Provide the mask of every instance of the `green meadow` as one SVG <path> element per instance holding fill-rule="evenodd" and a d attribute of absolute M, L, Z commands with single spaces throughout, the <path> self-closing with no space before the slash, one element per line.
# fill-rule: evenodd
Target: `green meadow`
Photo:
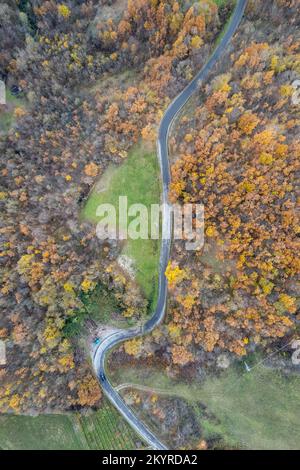
<path fill-rule="evenodd" d="M 83 218 L 96 223 L 102 218 L 97 217 L 96 212 L 99 205 L 108 203 L 113 205 L 116 208 L 117 222 L 119 214 L 119 196 L 127 196 L 128 200 L 128 207 L 137 203 L 142 204 L 150 210 L 151 204 L 160 204 L 160 176 L 158 163 L 156 153 L 145 149 L 141 143 L 133 148 L 124 162 L 119 167 L 109 167 L 96 185 L 87 202 L 82 214 Z M 136 280 L 141 287 L 150 304 L 150 308 L 154 306 L 157 294 L 158 267 L 159 263 L 160 245 L 159 240 L 128 239 L 124 243 L 122 249 L 122 254 L 132 259 Z M 128 227 L 133 218 L 128 216 Z M 149 224 L 149 234 L 150 232 L 150 222 Z"/>

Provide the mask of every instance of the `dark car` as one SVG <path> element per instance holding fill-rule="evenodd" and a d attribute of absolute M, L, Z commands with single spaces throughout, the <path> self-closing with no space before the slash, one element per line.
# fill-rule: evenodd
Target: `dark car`
<path fill-rule="evenodd" d="M 104 382 L 105 380 L 106 382 L 106 378 L 104 374 L 102 373 L 100 373 L 100 380 Z"/>
<path fill-rule="evenodd" d="M 22 89 L 18 86 L 17 85 L 13 85 L 10 90 L 12 95 L 17 96 L 21 94 L 22 93 Z"/>

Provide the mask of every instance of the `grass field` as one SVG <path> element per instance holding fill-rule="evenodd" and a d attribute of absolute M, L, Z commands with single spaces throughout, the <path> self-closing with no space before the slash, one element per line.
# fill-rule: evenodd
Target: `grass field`
<path fill-rule="evenodd" d="M 220 380 L 216 379 L 207 381 L 199 393 L 200 399 L 218 419 L 218 423 L 216 424 L 200 416 L 200 421 L 208 436 L 219 434 L 230 444 L 249 449 L 298 449 L 300 441 L 300 376 L 296 374 L 287 378 L 280 373 L 262 366 L 258 366 L 249 373 L 245 373 L 240 377 L 236 371 L 231 371 Z"/>
<path fill-rule="evenodd" d="M 86 416 L 77 414 L 55 415 L 40 415 L 36 417 L 24 416 L 4 415 L 0 416 L 0 448 L 4 450 L 74 450 L 91 449 L 118 450 L 135 449 L 140 440 L 113 407 L 108 403 L 97 412 L 93 412 Z"/>
<path fill-rule="evenodd" d="M 263 363 L 255 367 L 248 373 L 240 366 L 233 366 L 217 378 L 207 378 L 203 385 L 173 381 L 165 375 L 160 372 L 153 370 L 144 371 L 140 369 L 126 368 L 118 371 L 113 383 L 132 383 L 145 385 L 160 390 L 169 391 L 170 395 L 181 397 L 194 406 L 195 414 L 207 440 L 218 436 L 227 446 L 248 449 L 299 449 L 300 435 L 300 375 L 295 373 L 287 376 L 278 371 L 267 368 Z"/>
<path fill-rule="evenodd" d="M 68 449 L 72 450 L 79 449 L 87 449 L 88 447 L 84 440 L 84 436 L 81 431 L 79 432 L 76 431 L 76 420 L 68 415 L 41 415 L 36 417 L 4 415 L 0 417 L 0 447 L 5 450 L 33 450 L 31 449 L 42 450 L 46 449 L 53 450 L 59 450 Z"/>
<path fill-rule="evenodd" d="M 91 194 L 83 211 L 82 217 L 96 223 L 100 220 L 96 215 L 97 208 L 100 204 L 109 203 L 113 205 L 116 209 L 118 219 L 119 196 L 128 196 L 128 207 L 133 204 L 140 203 L 150 208 L 151 204 L 160 204 L 160 181 L 159 170 L 156 153 L 147 151 L 141 143 L 131 151 L 123 164 L 118 167 L 110 167 L 104 174 Z M 136 279 L 150 303 L 151 307 L 155 304 L 157 292 L 158 266 L 159 260 L 160 244 L 158 240 L 128 239 L 123 248 L 122 254 L 126 255 L 133 260 L 134 266 L 136 273 Z M 128 226 L 132 220 L 132 218 L 128 219 Z"/>

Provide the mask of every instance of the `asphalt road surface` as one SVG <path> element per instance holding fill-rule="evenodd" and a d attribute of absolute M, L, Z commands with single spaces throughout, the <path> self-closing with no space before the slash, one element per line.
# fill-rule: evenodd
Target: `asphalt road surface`
<path fill-rule="evenodd" d="M 169 260 L 170 252 L 172 228 L 172 222 L 168 206 L 168 193 L 170 181 L 170 171 L 168 153 L 168 138 L 170 129 L 175 117 L 180 111 L 191 96 L 207 78 L 213 67 L 222 55 L 241 22 L 248 0 L 238 0 L 235 10 L 225 33 L 220 43 L 211 56 L 209 60 L 183 91 L 178 95 L 165 112 L 160 125 L 157 145 L 159 162 L 160 162 L 163 190 L 162 199 L 166 209 L 163 215 L 163 229 L 164 237 L 161 248 L 159 280 L 159 294 L 156 309 L 151 319 L 142 327 L 120 330 L 108 336 L 102 341 L 94 352 L 93 361 L 94 366 L 97 376 L 105 394 L 141 438 L 153 448 L 159 450 L 167 449 L 146 426 L 139 420 L 110 383 L 105 374 L 105 358 L 108 351 L 124 341 L 150 333 L 163 320 L 166 308 L 167 290 L 167 280 L 165 276 L 165 271 Z"/>

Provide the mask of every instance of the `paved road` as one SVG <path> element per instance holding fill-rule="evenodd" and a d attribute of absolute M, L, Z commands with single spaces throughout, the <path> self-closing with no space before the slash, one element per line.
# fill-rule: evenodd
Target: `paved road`
<path fill-rule="evenodd" d="M 151 319 L 141 328 L 133 328 L 125 330 L 120 330 L 106 337 L 98 347 L 94 353 L 93 360 L 95 370 L 104 392 L 113 404 L 142 439 L 155 449 L 161 450 L 167 449 L 155 436 L 134 414 L 108 380 L 105 374 L 105 360 L 107 352 L 119 344 L 127 340 L 150 333 L 163 319 L 165 313 L 167 293 L 167 280 L 165 276 L 165 271 L 169 260 L 172 229 L 172 223 L 168 206 L 168 192 L 170 181 L 170 173 L 168 153 L 168 138 L 170 129 L 174 119 L 191 96 L 208 76 L 213 67 L 221 56 L 237 29 L 243 16 L 245 9 L 248 0 L 238 0 L 234 13 L 224 36 L 206 64 L 188 85 L 176 98 L 170 105 L 166 111 L 161 122 L 159 132 L 157 145 L 163 185 L 163 191 L 162 198 L 166 209 L 163 215 L 163 228 L 164 238 L 162 242 L 160 262 L 159 287 L 159 294 L 156 309 Z"/>

